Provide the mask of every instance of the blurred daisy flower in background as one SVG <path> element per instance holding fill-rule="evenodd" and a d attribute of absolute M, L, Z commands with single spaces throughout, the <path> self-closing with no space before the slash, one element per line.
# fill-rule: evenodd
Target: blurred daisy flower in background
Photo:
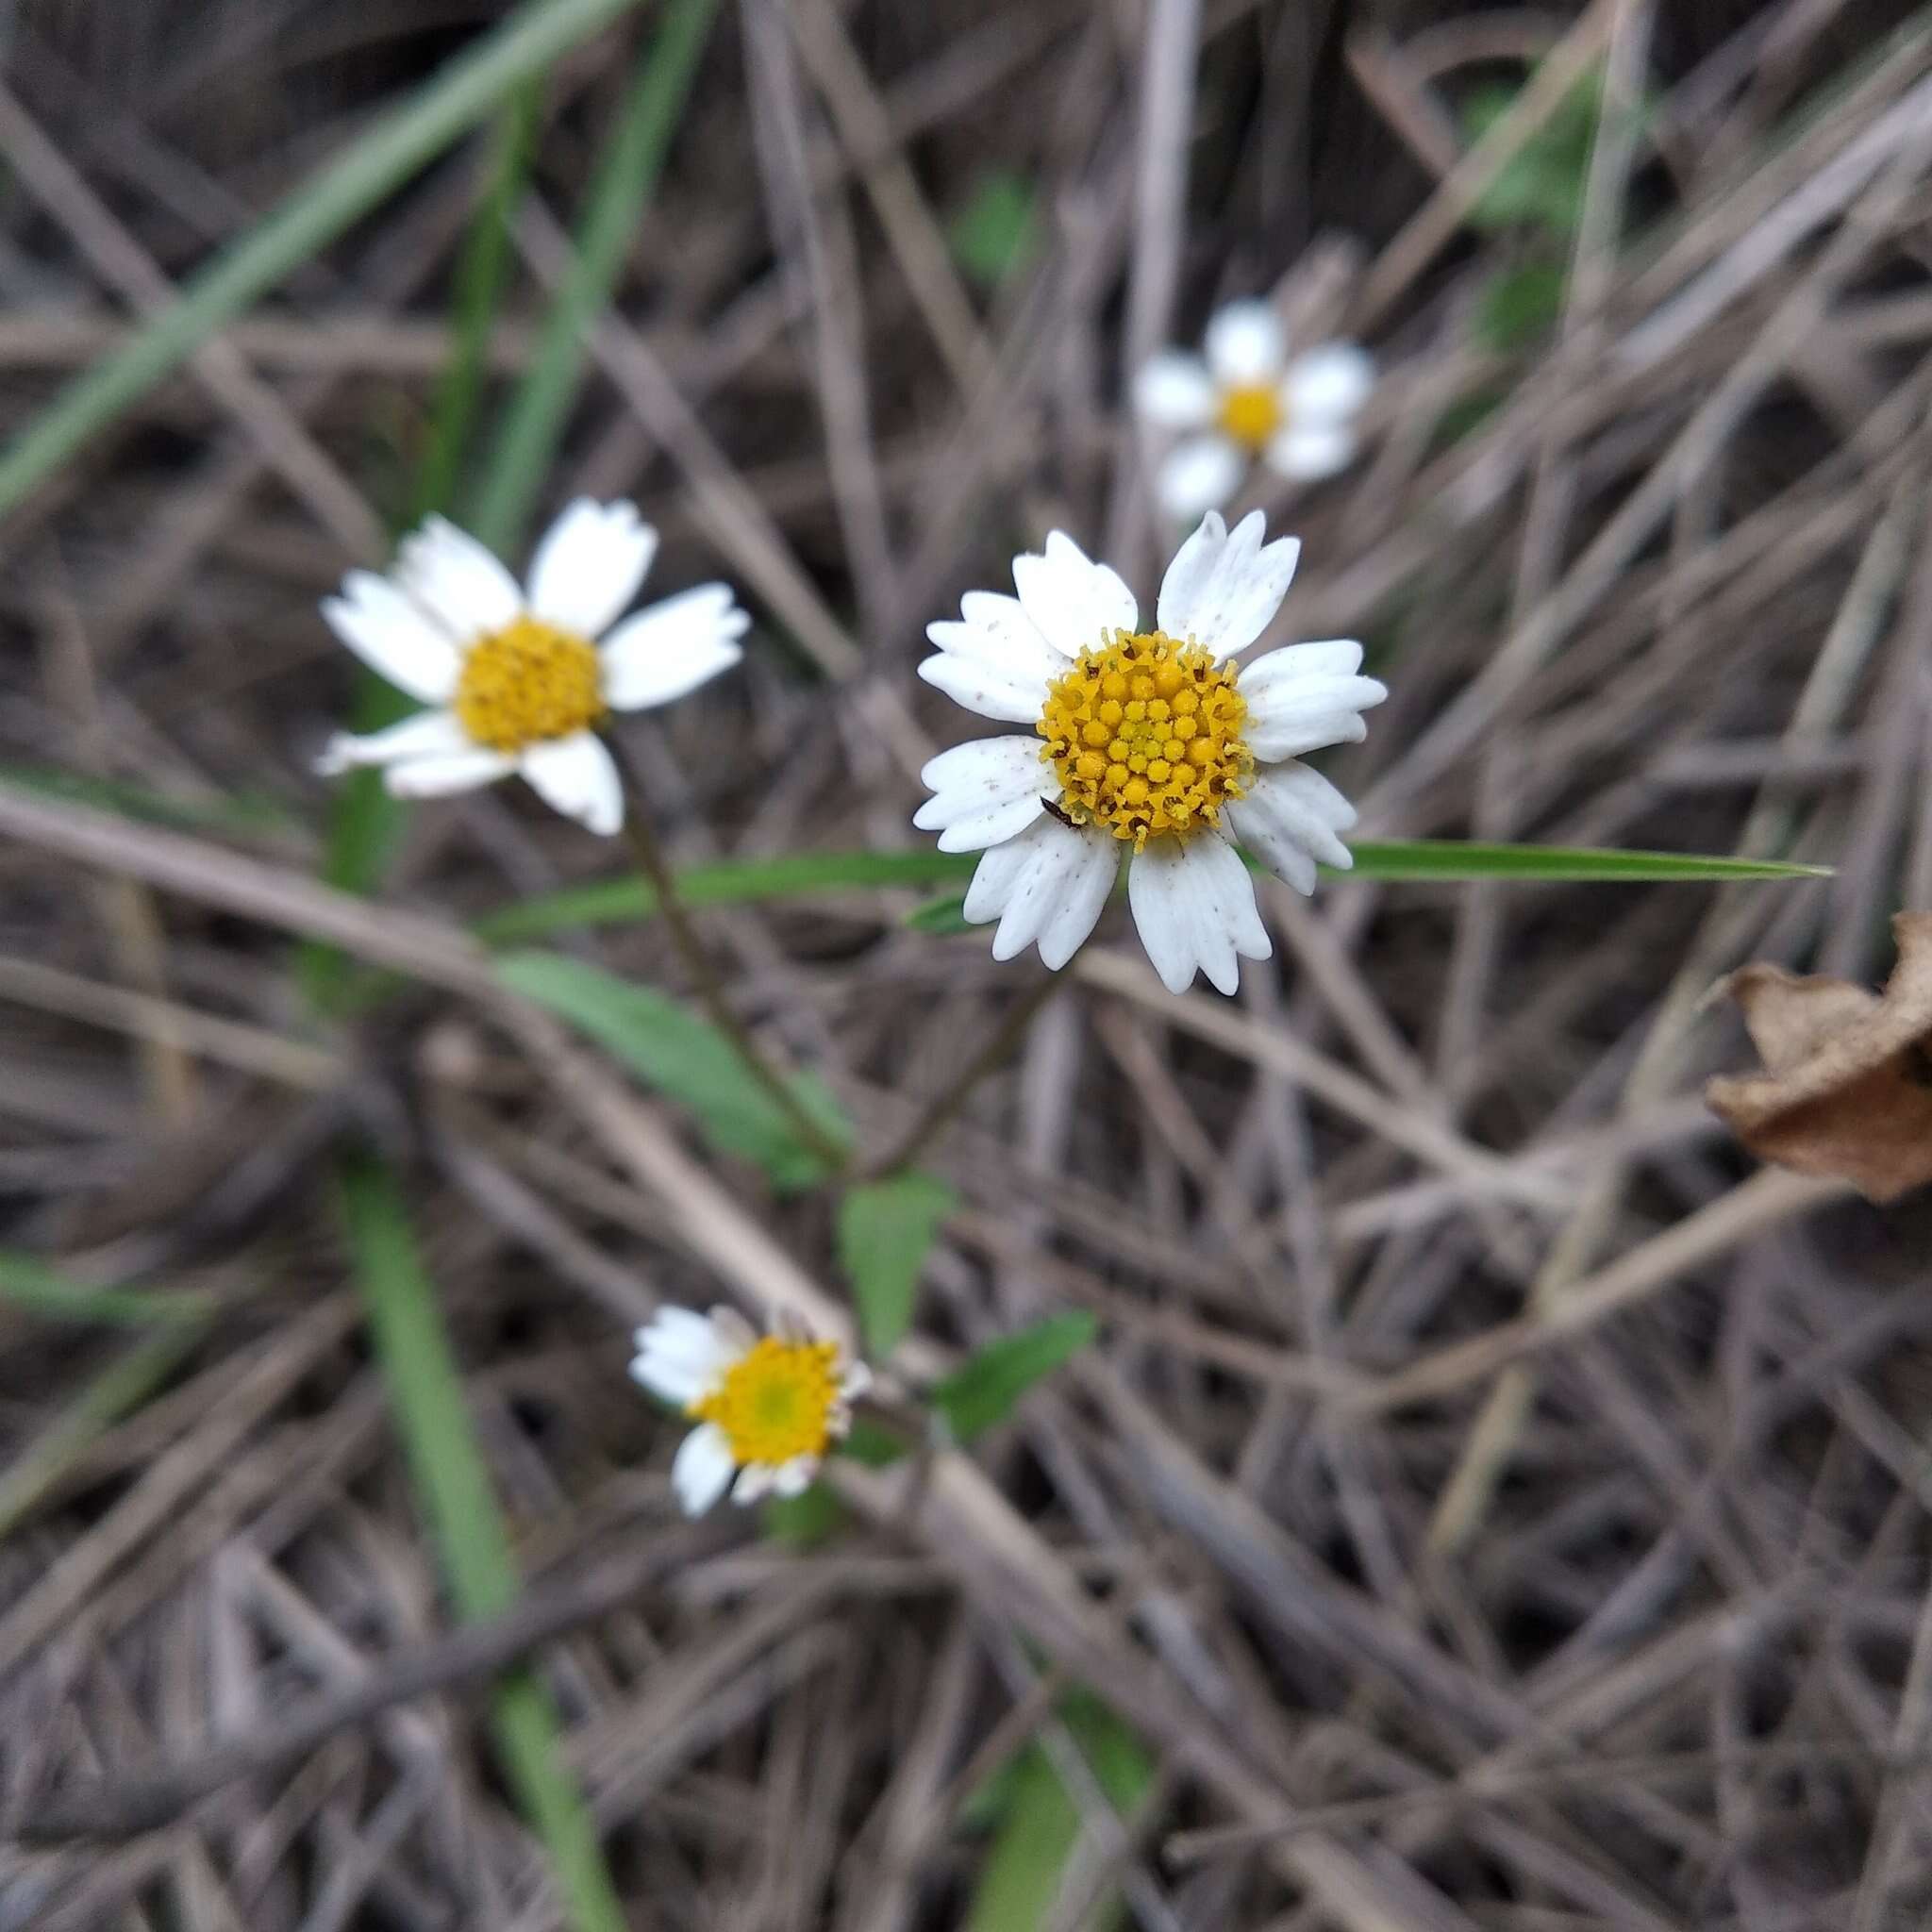
<path fill-rule="evenodd" d="M 1172 560 L 1159 590 L 1156 628 L 1142 632 L 1135 598 L 1122 579 L 1058 531 L 1012 566 L 1017 597 L 975 591 L 962 599 L 962 618 L 927 626 L 937 653 L 920 664 L 921 676 L 980 716 L 1032 724 L 1032 733 L 975 740 L 939 755 L 921 774 L 934 794 L 914 817 L 948 851 L 984 851 L 963 906 L 969 922 L 999 921 L 991 951 L 1003 960 L 1036 943 L 1047 967 L 1061 968 L 1091 933 L 1127 856 L 1129 907 L 1149 957 L 1169 991 L 1185 991 L 1199 969 L 1224 994 L 1237 990 L 1240 957 L 1266 958 L 1272 951 L 1237 842 L 1300 892 L 1312 891 L 1318 859 L 1345 870 L 1353 859 L 1338 835 L 1355 823 L 1355 811 L 1328 780 L 1297 760 L 1299 754 L 1364 737 L 1363 710 L 1387 697 L 1380 682 L 1358 675 L 1362 647 L 1353 641 L 1307 642 L 1269 651 L 1243 667 L 1230 661 L 1271 623 L 1290 584 L 1301 546 L 1291 538 L 1266 544 L 1258 510 L 1230 530 L 1211 510 Z"/>
<path fill-rule="evenodd" d="M 403 541 L 388 575 L 353 571 L 321 610 L 333 631 L 365 664 L 428 708 L 367 738 L 338 733 L 318 763 L 325 774 L 364 765 L 383 766 L 388 791 L 400 797 L 460 792 L 519 772 L 553 808 L 600 835 L 617 832 L 624 817 L 622 779 L 597 727 L 610 712 L 646 709 L 676 699 L 738 662 L 749 619 L 724 583 L 698 586 L 618 622 L 635 596 L 657 551 L 658 536 L 627 501 L 603 505 L 578 498 L 559 514 L 537 547 L 525 589 L 483 544 L 438 517 Z"/>
<path fill-rule="evenodd" d="M 1183 435 L 1158 464 L 1157 490 L 1164 510 L 1184 523 L 1234 498 L 1257 458 L 1286 479 L 1313 480 L 1337 474 L 1352 460 L 1358 443 L 1352 425 L 1374 387 L 1374 363 L 1366 352 L 1355 344 L 1329 341 L 1291 356 L 1285 325 L 1270 302 L 1246 299 L 1224 306 L 1208 325 L 1202 358 L 1172 349 L 1153 357 L 1134 376 L 1133 402 L 1140 418 L 1156 428 Z"/>
<path fill-rule="evenodd" d="M 687 1515 L 702 1515 L 730 1488 L 737 1503 L 746 1504 L 770 1493 L 795 1497 L 811 1483 L 830 1445 L 845 1437 L 851 1425 L 851 1403 L 870 1387 L 872 1374 L 864 1363 L 847 1356 L 839 1342 L 815 1340 L 796 1325 L 781 1321 L 763 1338 L 732 1308 L 718 1307 L 706 1313 L 667 1306 L 638 1332 L 631 1374 L 644 1388 L 699 1421 L 679 1447 L 671 1471 L 674 1489 Z"/>

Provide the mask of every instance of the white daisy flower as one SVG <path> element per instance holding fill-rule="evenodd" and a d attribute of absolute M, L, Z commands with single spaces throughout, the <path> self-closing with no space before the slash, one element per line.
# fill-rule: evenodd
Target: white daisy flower
<path fill-rule="evenodd" d="M 928 625 L 937 653 L 919 665 L 920 675 L 980 716 L 1032 724 L 1032 734 L 970 741 L 934 758 L 921 774 L 934 793 L 914 818 L 947 851 L 984 851 L 964 902 L 969 922 L 998 922 L 991 952 L 1003 960 L 1036 943 L 1046 966 L 1060 969 L 1092 931 L 1126 856 L 1129 907 L 1150 958 L 1170 991 L 1184 991 L 1199 969 L 1224 994 L 1236 991 L 1239 958 L 1266 958 L 1272 951 L 1237 842 L 1300 892 L 1312 891 L 1318 859 L 1345 870 L 1353 859 L 1337 834 L 1354 824 L 1356 812 L 1328 780 L 1297 760 L 1299 754 L 1364 737 L 1363 710 L 1387 697 L 1383 684 L 1357 675 L 1362 648 L 1353 641 L 1310 641 L 1270 651 L 1242 667 L 1231 660 L 1271 623 L 1289 586 L 1301 546 L 1291 537 L 1263 545 L 1264 517 L 1254 511 L 1232 530 L 1211 510 L 1170 563 L 1159 591 L 1156 628 L 1142 632 L 1135 598 L 1120 577 L 1058 531 L 1012 565 L 1018 598 L 974 591 L 962 599 L 962 620 Z"/>
<path fill-rule="evenodd" d="M 1285 327 L 1271 303 L 1247 299 L 1222 308 L 1207 328 L 1204 358 L 1170 349 L 1152 358 L 1136 375 L 1132 398 L 1141 419 L 1162 430 L 1185 433 L 1158 467 L 1157 489 L 1163 508 L 1183 524 L 1233 499 L 1257 456 L 1285 478 L 1313 481 L 1346 468 L 1357 447 L 1353 423 L 1374 386 L 1374 364 L 1367 353 L 1353 343 L 1330 341 L 1291 357 Z"/>
<path fill-rule="evenodd" d="M 578 498 L 560 513 L 538 545 L 525 587 L 479 541 L 435 516 L 401 543 L 391 573 L 352 572 L 321 611 L 340 639 L 380 675 L 429 708 L 367 738 L 337 733 L 317 766 L 327 774 L 363 764 L 384 766 L 387 789 L 397 796 L 441 795 L 468 790 L 517 772 L 556 809 L 606 836 L 621 828 L 624 809 L 619 771 L 595 728 L 609 712 L 643 709 L 672 702 L 737 662 L 749 619 L 724 583 L 703 584 L 619 621 L 636 594 L 657 549 L 658 536 L 627 501 L 603 505 Z"/>
<path fill-rule="evenodd" d="M 703 1515 L 730 1487 L 736 1503 L 747 1504 L 769 1493 L 795 1497 L 812 1482 L 830 1444 L 849 1433 L 852 1402 L 871 1386 L 871 1371 L 834 1341 L 817 1341 L 796 1325 L 781 1321 L 763 1338 L 734 1309 L 718 1306 L 706 1314 L 679 1307 L 664 1307 L 637 1334 L 631 1374 L 644 1388 L 699 1421 L 678 1448 L 672 1469 L 673 1487 L 687 1515 Z"/>

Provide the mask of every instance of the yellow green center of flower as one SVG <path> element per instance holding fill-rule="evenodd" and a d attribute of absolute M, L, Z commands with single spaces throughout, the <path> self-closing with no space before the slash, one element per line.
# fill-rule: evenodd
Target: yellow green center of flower
<path fill-rule="evenodd" d="M 1222 806 L 1243 791 L 1255 762 L 1241 736 L 1247 708 L 1237 688 L 1237 671 L 1196 643 L 1179 643 L 1160 632 L 1132 635 L 1117 629 L 1110 641 L 1082 653 L 1072 669 L 1051 684 L 1037 728 L 1060 784 L 1059 812 L 1074 824 L 1095 824 L 1141 849 L 1149 837 L 1184 837 L 1217 823 Z"/>
<path fill-rule="evenodd" d="M 689 1413 L 717 1424 L 727 1437 L 733 1457 L 740 1464 L 781 1464 L 798 1456 L 823 1456 L 831 1436 L 831 1415 L 841 1397 L 837 1342 L 792 1342 L 767 1336 L 759 1341 L 726 1371 L 718 1388 L 691 1406 Z"/>
<path fill-rule="evenodd" d="M 452 704 L 458 720 L 473 742 L 504 753 L 516 753 L 538 741 L 566 737 L 598 723 L 606 713 L 598 652 L 584 637 L 521 614 L 507 626 L 481 639 L 467 652 Z"/>
<path fill-rule="evenodd" d="M 1221 392 L 1218 418 L 1220 427 L 1232 440 L 1251 450 L 1259 450 L 1272 441 L 1283 424 L 1284 412 L 1278 385 L 1257 384 L 1237 386 Z"/>

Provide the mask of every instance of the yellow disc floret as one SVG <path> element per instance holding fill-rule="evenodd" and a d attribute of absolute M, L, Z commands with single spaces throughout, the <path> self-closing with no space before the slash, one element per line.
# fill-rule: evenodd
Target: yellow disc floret
<path fill-rule="evenodd" d="M 606 713 L 598 652 L 584 637 L 521 614 L 507 626 L 477 641 L 464 658 L 452 706 L 458 721 L 473 742 L 504 753 L 516 753 L 538 741 L 566 737 L 598 723 Z"/>
<path fill-rule="evenodd" d="M 1237 671 L 1199 645 L 1175 641 L 1162 633 L 1133 634 L 1116 630 L 1109 641 L 1081 654 L 1072 669 L 1051 684 L 1037 729 L 1059 781 L 1058 810 L 1072 824 L 1095 824 L 1141 849 L 1150 837 L 1184 837 L 1218 823 L 1222 806 L 1243 791 L 1255 762 L 1241 736 L 1247 708 L 1237 688 Z"/>
<path fill-rule="evenodd" d="M 1233 387 L 1221 393 L 1218 413 L 1219 427 L 1232 440 L 1251 450 L 1259 450 L 1272 441 L 1282 425 L 1285 414 L 1278 386 L 1258 384 Z"/>
<path fill-rule="evenodd" d="M 726 1370 L 718 1388 L 690 1406 L 690 1413 L 722 1427 L 737 1463 L 780 1465 L 799 1456 L 822 1457 L 832 1435 L 832 1419 L 841 1398 L 837 1342 L 791 1342 L 774 1336 L 761 1339 Z"/>

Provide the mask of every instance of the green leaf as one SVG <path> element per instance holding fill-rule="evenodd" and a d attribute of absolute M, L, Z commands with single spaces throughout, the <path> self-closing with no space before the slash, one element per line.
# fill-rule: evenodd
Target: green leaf
<path fill-rule="evenodd" d="M 1567 240 L 1577 226 L 1601 97 L 1600 79 L 1592 73 L 1582 77 L 1537 132 L 1507 161 L 1468 216 L 1473 225 L 1483 228 L 1540 227 L 1558 240 Z M 1470 95 L 1462 109 L 1465 132 L 1473 142 L 1486 134 L 1513 104 L 1516 96 L 1507 89 L 1484 88 Z"/>
<path fill-rule="evenodd" d="M 293 269 L 315 255 L 479 120 L 518 85 L 617 17 L 636 0 L 533 0 L 443 66 L 414 96 L 361 130 L 341 154 L 294 189 L 276 209 L 181 287 L 177 301 L 138 329 L 123 348 L 70 383 L 0 457 L 0 516 L 17 507 L 34 488 Z"/>
<path fill-rule="evenodd" d="M 968 277 L 984 289 L 994 289 L 1009 275 L 1024 267 L 1038 252 L 1040 237 L 1036 190 L 1024 176 L 1008 168 L 982 169 L 969 196 L 949 225 L 949 239 L 954 257 Z"/>
<path fill-rule="evenodd" d="M 935 1176 L 913 1170 L 849 1189 L 841 1201 L 838 1217 L 838 1249 L 841 1265 L 850 1279 L 867 1352 L 875 1358 L 887 1357 L 910 1327 L 923 1264 L 941 1224 L 958 1203 L 953 1190 Z"/>
<path fill-rule="evenodd" d="M 1007 1770 L 974 1795 L 974 1809 L 999 1808 L 997 1835 L 980 1867 L 966 1922 L 966 1932 L 1029 1932 L 1052 1923 L 1082 1830 L 1082 1814 L 1043 1746 L 1028 1744 Z M 1151 1790 L 1158 1767 L 1133 1730 L 1095 1697 L 1077 1691 L 1063 1701 L 1059 1715 L 1099 1789 L 1118 1814 L 1130 1815 Z M 1081 1922 L 1085 1927 L 1113 1927 L 1124 1922 L 1116 1897 Z"/>
<path fill-rule="evenodd" d="M 950 891 L 929 899 L 907 916 L 904 923 L 907 929 L 937 937 L 951 937 L 977 930 L 976 926 L 964 915 L 965 894 Z"/>
<path fill-rule="evenodd" d="M 99 1287 L 65 1275 L 29 1254 L 0 1250 L 0 1301 L 55 1319 L 119 1326 L 168 1326 L 202 1324 L 213 1310 L 212 1297 L 197 1291 L 140 1291 Z"/>
<path fill-rule="evenodd" d="M 1477 300 L 1474 320 L 1475 334 L 1484 345 L 1501 354 L 1514 353 L 1542 339 L 1553 329 L 1560 314 L 1566 280 L 1565 269 L 1554 262 L 1534 259 L 1500 272 L 1485 284 Z"/>
<path fill-rule="evenodd" d="M 781 1108 L 745 1067 L 730 1041 L 684 1006 L 648 988 L 625 981 L 589 964 L 542 951 L 506 954 L 495 965 L 503 983 L 561 1017 L 628 1067 L 641 1081 L 690 1108 L 715 1147 L 754 1162 L 783 1187 L 806 1186 L 824 1177 L 825 1166 L 817 1153 L 800 1141 Z M 831 1091 L 810 1075 L 799 1075 L 792 1086 L 806 1111 L 841 1145 L 850 1144 L 852 1128 Z"/>
<path fill-rule="evenodd" d="M 402 1434 L 411 1475 L 459 1618 L 466 1622 L 496 1617 L 513 1607 L 521 1591 L 508 1532 L 470 1417 L 453 1351 L 394 1176 L 373 1158 L 343 1160 L 339 1179 L 345 1225 L 377 1354 Z M 504 1675 L 491 1694 L 496 1741 L 522 1807 L 549 1854 L 569 1923 L 575 1932 L 625 1932 L 625 1918 L 602 1854 L 595 1824 L 564 1758 L 560 1721 L 547 1690 L 526 1667 Z"/>
<path fill-rule="evenodd" d="M 1079 1311 L 1049 1318 L 986 1345 L 931 1391 L 934 1407 L 943 1415 L 956 1440 L 964 1443 L 1004 1420 L 1031 1387 L 1093 1341 L 1098 1326 L 1091 1313 Z"/>
<path fill-rule="evenodd" d="M 854 1419 L 850 1431 L 835 1452 L 871 1468 L 887 1468 L 902 1459 L 909 1446 L 878 1423 L 864 1415 Z"/>
<path fill-rule="evenodd" d="M 677 874 L 681 899 L 690 907 L 757 902 L 848 890 L 930 886 L 971 876 L 979 854 L 943 854 L 930 848 L 912 852 L 806 853 L 776 858 L 724 861 L 690 867 Z M 519 943 L 564 930 L 634 924 L 657 916 L 657 896 L 645 880 L 627 874 L 532 898 L 487 916 L 472 928 L 489 944 Z"/>
<path fill-rule="evenodd" d="M 824 1483 L 814 1483 L 795 1497 L 771 1496 L 762 1504 L 761 1524 L 766 1536 L 802 1549 L 815 1548 L 829 1541 L 849 1520 L 849 1513 L 837 1494 Z"/>

